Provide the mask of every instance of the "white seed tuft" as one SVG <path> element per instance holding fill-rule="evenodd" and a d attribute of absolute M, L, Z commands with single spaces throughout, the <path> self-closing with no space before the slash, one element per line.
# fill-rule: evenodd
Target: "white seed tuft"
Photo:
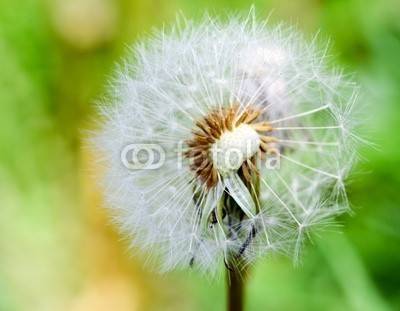
<path fill-rule="evenodd" d="M 96 146 L 101 151 L 99 159 L 107 168 L 103 181 L 107 207 L 132 246 L 150 253 L 150 260 L 160 258 L 160 272 L 193 266 L 212 274 L 224 267 L 227 257 L 234 255 L 238 263 L 248 264 L 265 255 L 280 253 L 292 254 L 297 260 L 302 243 L 314 227 L 327 225 L 333 217 L 349 209 L 344 180 L 355 161 L 355 142 L 361 141 L 354 132 L 356 126 L 357 86 L 327 65 L 326 47 L 319 49 L 315 40 L 307 41 L 294 30 L 281 25 L 270 26 L 251 15 L 244 17 L 231 17 L 227 23 L 206 15 L 200 23 L 179 20 L 170 32 L 156 31 L 151 39 L 136 45 L 118 69 L 100 112 L 102 116 L 102 128 L 95 137 Z M 225 156 L 234 146 L 244 157 L 227 165 Z M 237 108 L 237 115 L 221 121 L 218 116 Z M 243 114 L 259 111 L 259 115 L 244 120 Z M 230 210 L 228 200 L 234 200 L 240 209 Z M 163 158 L 162 166 L 152 164 Z M 157 153 L 162 150 L 164 157 Z"/>

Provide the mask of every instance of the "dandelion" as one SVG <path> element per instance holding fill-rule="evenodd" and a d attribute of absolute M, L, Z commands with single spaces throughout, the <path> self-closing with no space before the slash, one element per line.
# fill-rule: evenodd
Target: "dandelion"
<path fill-rule="evenodd" d="M 226 267 L 229 271 L 240 271 L 258 258 L 280 253 L 289 254 L 297 261 L 303 243 L 312 229 L 330 224 L 333 217 L 349 210 L 344 184 L 346 176 L 356 159 L 354 148 L 358 139 L 354 132 L 356 124 L 357 86 L 345 78 L 339 70 L 329 68 L 327 49 L 318 49 L 317 38 L 308 41 L 294 30 L 282 25 L 272 26 L 257 20 L 252 11 L 247 17 L 232 17 L 226 22 L 206 16 L 199 22 L 178 20 L 170 32 L 155 31 L 151 39 L 136 45 L 118 70 L 109 88 L 109 94 L 100 108 L 103 118 L 101 131 L 96 135 L 96 142 L 107 168 L 103 181 L 108 207 L 133 248 L 147 251 L 152 264 L 157 263 L 160 271 L 193 267 L 205 274 L 212 275 Z"/>

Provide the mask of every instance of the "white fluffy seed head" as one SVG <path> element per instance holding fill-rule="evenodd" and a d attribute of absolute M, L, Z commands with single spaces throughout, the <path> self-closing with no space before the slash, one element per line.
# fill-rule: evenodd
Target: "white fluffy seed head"
<path fill-rule="evenodd" d="M 237 171 L 247 159 L 249 159 L 258 151 L 260 144 L 260 139 L 258 133 L 249 125 L 245 124 L 241 124 L 231 131 L 224 132 L 218 140 L 211 146 L 211 156 L 215 167 L 221 175 L 225 175 L 232 171 Z"/>
<path fill-rule="evenodd" d="M 233 253 L 237 263 L 250 263 L 269 254 L 286 253 L 297 259 L 302 244 L 313 228 L 328 224 L 333 217 L 348 210 L 344 181 L 355 160 L 355 143 L 358 139 L 354 131 L 357 124 L 357 85 L 343 78 L 338 70 L 330 70 L 327 64 L 326 45 L 319 49 L 317 40 L 307 41 L 293 29 L 282 26 L 270 26 L 265 22 L 259 22 L 253 13 L 245 17 L 231 17 L 227 23 L 207 16 L 200 22 L 180 21 L 170 32 L 158 31 L 147 41 L 134 46 L 112 81 L 106 103 L 101 105 L 102 127 L 94 139 L 107 170 L 103 178 L 107 206 L 131 245 L 150 254 L 151 264 L 156 260 L 160 271 L 192 267 L 212 274 L 224 267 L 224 261 Z M 273 128 L 274 142 L 260 141 L 259 136 L 249 125 L 239 127 L 210 142 L 218 169 L 215 177 L 209 167 L 204 165 L 199 172 L 193 169 L 190 162 L 200 155 L 189 158 L 183 155 L 190 150 L 197 152 L 196 146 L 189 148 L 188 143 L 199 128 L 197 122 L 213 111 L 225 111 L 236 104 L 240 113 L 251 107 L 263 112 L 254 122 L 268 122 Z M 155 148 L 153 161 L 164 158 L 162 165 L 144 168 L 137 165 L 133 155 L 149 151 L 135 152 L 148 145 L 161 147 L 165 157 L 160 156 Z M 240 161 L 229 167 L 222 161 L 232 147 L 238 148 L 244 159 L 251 158 L 259 147 L 266 159 L 257 158 L 247 169 L 239 166 Z M 234 213 L 219 203 L 233 200 L 241 207 Z M 271 159 L 268 149 L 273 147 L 278 157 Z M 205 178 L 212 177 L 211 187 L 205 187 Z M 258 169 L 258 184 L 251 183 L 255 176 Z"/>

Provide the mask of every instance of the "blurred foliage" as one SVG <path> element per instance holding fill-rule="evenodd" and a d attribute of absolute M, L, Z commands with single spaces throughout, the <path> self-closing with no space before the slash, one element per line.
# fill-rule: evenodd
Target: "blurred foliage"
<path fill-rule="evenodd" d="M 322 233 L 306 250 L 303 263 L 297 268 L 286 258 L 261 260 L 250 273 L 247 303 L 248 310 L 381 310 L 400 309 L 400 137 L 400 66 L 400 2 L 396 0 L 327 0 L 255 1 L 225 0 L 196 2 L 191 0 L 48 0 L 0 0 L 0 310 L 223 310 L 225 302 L 224 280 L 209 282 L 200 278 L 196 273 L 176 273 L 161 277 L 146 270 L 142 263 L 130 257 L 101 207 L 101 197 L 91 177 L 93 157 L 84 140 L 84 131 L 92 128 L 94 115 L 93 101 L 101 96 L 108 76 L 112 74 L 114 62 L 123 56 L 126 45 L 146 36 L 151 30 L 173 20 L 179 11 L 188 17 L 199 17 L 206 8 L 212 13 L 246 10 L 254 3 L 261 17 L 267 17 L 273 8 L 272 21 L 284 20 L 311 34 L 319 30 L 322 36 L 332 38 L 332 52 L 363 85 L 364 99 L 369 105 L 366 112 L 365 128 L 377 148 L 366 147 L 361 151 L 364 158 L 351 178 L 350 196 L 355 208 L 355 217 L 342 217 L 343 233 Z"/>

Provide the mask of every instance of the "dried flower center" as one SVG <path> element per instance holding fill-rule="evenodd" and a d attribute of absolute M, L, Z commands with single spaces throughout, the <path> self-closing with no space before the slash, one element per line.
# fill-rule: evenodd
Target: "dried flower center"
<path fill-rule="evenodd" d="M 220 137 L 211 147 L 210 152 L 214 166 L 220 174 L 224 175 L 233 170 L 236 171 L 241 167 L 243 163 L 249 159 L 258 151 L 260 144 L 260 138 L 257 132 L 249 124 L 240 124 L 239 126 L 232 129 L 232 131 L 225 131 Z"/>
<path fill-rule="evenodd" d="M 252 174 L 259 174 L 255 162 L 256 153 L 261 159 L 265 159 L 264 153 L 269 153 L 271 150 L 270 143 L 277 142 L 274 137 L 267 136 L 263 133 L 274 130 L 267 121 L 263 121 L 256 123 L 252 123 L 262 114 L 261 110 L 248 107 L 239 112 L 239 104 L 228 108 L 215 109 L 202 120 L 195 121 L 199 130 L 193 131 L 193 138 L 187 142 L 189 148 L 184 155 L 190 160 L 190 167 L 195 172 L 198 179 L 205 183 L 207 188 L 210 189 L 218 183 L 219 178 L 223 178 L 227 174 L 232 171 L 242 170 L 243 175 L 249 182 L 252 178 Z"/>

